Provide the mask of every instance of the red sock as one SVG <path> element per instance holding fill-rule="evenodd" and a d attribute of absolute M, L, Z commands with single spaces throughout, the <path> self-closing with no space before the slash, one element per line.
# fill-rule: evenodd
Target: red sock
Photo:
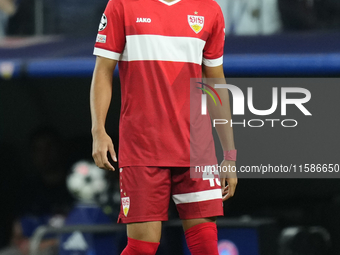
<path fill-rule="evenodd" d="M 126 247 L 121 254 L 122 255 L 155 255 L 159 245 L 159 243 L 142 241 L 130 238 L 128 238 L 128 243 Z"/>
<path fill-rule="evenodd" d="M 219 255 L 218 251 L 218 247 L 217 228 L 215 223 L 211 222 L 202 223 L 192 227 L 185 231 L 185 235 L 187 244 L 190 251 L 192 255 Z"/>

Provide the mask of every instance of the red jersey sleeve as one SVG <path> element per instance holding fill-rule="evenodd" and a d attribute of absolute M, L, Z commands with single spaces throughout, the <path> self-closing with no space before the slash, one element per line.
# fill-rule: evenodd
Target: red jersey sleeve
<path fill-rule="evenodd" d="M 225 39 L 225 25 L 222 11 L 218 4 L 215 1 L 217 8 L 217 12 L 215 20 L 212 27 L 212 30 L 206 42 L 205 46 L 203 50 L 203 63 L 205 66 L 212 67 L 218 66 L 222 64 L 223 64 L 223 55 Z"/>
<path fill-rule="evenodd" d="M 105 57 L 110 59 L 119 60 L 120 56 L 123 51 L 125 46 L 124 11 L 123 5 L 121 0 L 110 0 L 107 5 L 100 22 L 94 50 L 94 55 Z"/>

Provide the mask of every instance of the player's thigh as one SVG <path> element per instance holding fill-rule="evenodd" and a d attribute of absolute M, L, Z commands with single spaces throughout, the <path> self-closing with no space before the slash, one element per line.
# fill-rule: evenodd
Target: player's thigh
<path fill-rule="evenodd" d="M 153 221 L 149 222 L 131 223 L 127 224 L 127 236 L 130 238 L 148 242 L 160 242 L 162 226 L 162 222 L 160 221 Z"/>
<path fill-rule="evenodd" d="M 176 205 L 181 220 L 187 220 L 198 219 L 195 221 L 190 221 L 185 225 L 190 225 L 194 222 L 199 222 L 205 219 L 223 215 L 223 205 L 221 188 L 218 177 L 210 179 L 211 178 L 190 178 L 190 168 L 171 168 L 171 177 L 172 181 L 171 188 L 172 197 Z"/>

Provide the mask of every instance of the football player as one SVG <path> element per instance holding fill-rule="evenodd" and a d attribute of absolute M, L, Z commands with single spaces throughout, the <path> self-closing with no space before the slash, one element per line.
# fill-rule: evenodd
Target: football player
<path fill-rule="evenodd" d="M 121 209 L 118 222 L 127 224 L 128 243 L 122 255 L 155 255 L 161 236 L 161 222 L 168 219 L 169 198 L 174 200 L 182 222 L 188 247 L 193 255 L 218 255 L 216 217 L 223 215 L 223 202 L 234 195 L 237 182 L 236 173 L 229 173 L 220 179 L 215 179 L 199 178 L 190 178 L 197 166 L 212 166 L 217 164 L 212 134 L 210 118 L 231 120 L 229 97 L 227 89 L 214 89 L 212 84 L 203 85 L 204 90 L 217 93 L 220 103 L 215 105 L 212 98 L 207 96 L 208 115 L 202 115 L 200 105 L 203 90 L 197 89 L 199 84 L 193 80 L 202 78 L 202 69 L 206 78 L 222 79 L 224 83 L 223 54 L 225 36 L 223 15 L 218 4 L 212 0 L 110 0 L 101 20 L 95 46 L 94 53 L 97 57 L 91 88 L 91 105 L 93 148 L 93 157 L 98 167 L 110 170 L 115 170 L 108 158 L 108 153 L 115 163 L 117 159 L 112 140 L 105 131 L 105 122 L 112 95 L 112 74 L 118 62 L 121 85 L 121 101 L 119 158 Z M 228 125 L 218 125 L 216 129 L 224 152 L 224 159 L 220 166 L 226 168 L 235 167 L 236 155 L 232 127 Z"/>

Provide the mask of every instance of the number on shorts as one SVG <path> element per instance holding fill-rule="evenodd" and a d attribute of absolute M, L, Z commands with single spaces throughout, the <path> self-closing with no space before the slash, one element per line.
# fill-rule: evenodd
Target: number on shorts
<path fill-rule="evenodd" d="M 207 170 L 203 172 L 202 177 L 203 180 L 209 180 L 210 186 L 211 187 L 215 187 L 215 182 L 217 186 L 221 186 L 219 177 L 218 174 L 214 173 L 213 169 L 217 169 L 213 167 L 205 167 L 205 170 Z M 214 177 L 217 175 L 218 177 Z"/>

